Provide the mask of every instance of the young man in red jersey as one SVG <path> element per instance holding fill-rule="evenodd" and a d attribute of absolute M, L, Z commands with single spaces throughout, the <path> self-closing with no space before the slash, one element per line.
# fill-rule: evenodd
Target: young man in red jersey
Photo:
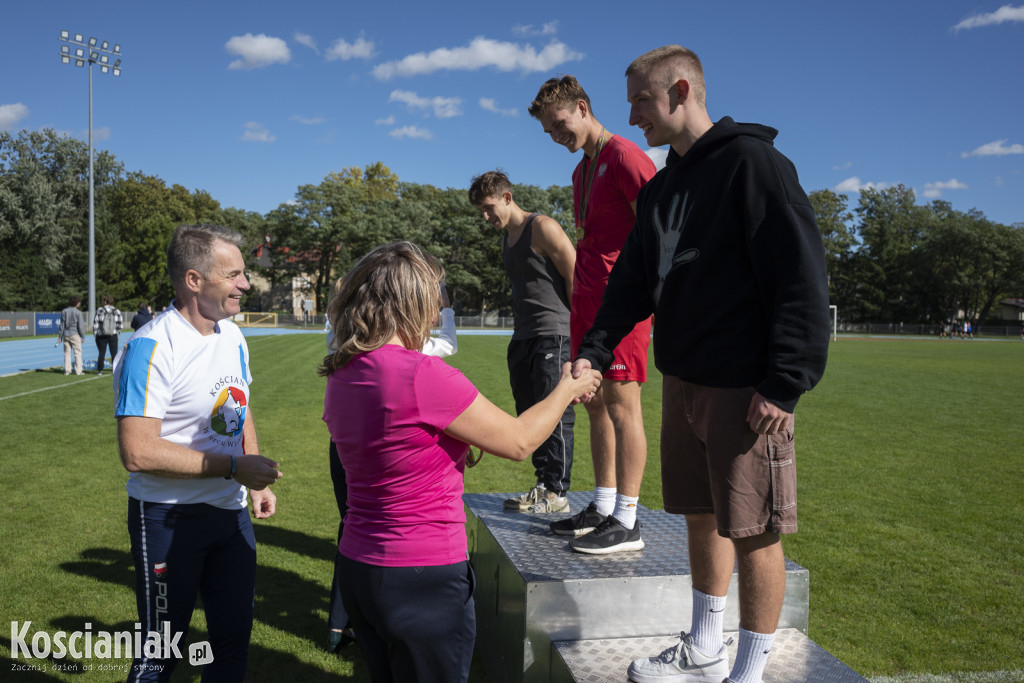
<path fill-rule="evenodd" d="M 652 160 L 632 142 L 607 131 L 594 115 L 589 97 L 572 75 L 546 81 L 528 109 L 554 141 L 574 153 L 582 149 L 584 155 L 572 174 L 576 224 L 583 232 L 577 248 L 571 307 L 571 345 L 574 358 L 581 338 L 591 326 L 598 311 L 609 274 L 634 223 L 636 198 L 642 186 L 656 173 Z M 650 343 L 651 320 L 647 319 L 638 323 L 616 348 L 614 360 L 606 370 L 600 390 L 586 405 L 591 425 L 591 445 L 596 484 L 594 501 L 575 516 L 550 524 L 556 534 L 574 536 L 569 544 L 578 552 L 601 554 L 642 549 L 644 545 L 635 515 L 647 454 L 641 407 L 641 386 L 646 380 L 647 351 Z"/>

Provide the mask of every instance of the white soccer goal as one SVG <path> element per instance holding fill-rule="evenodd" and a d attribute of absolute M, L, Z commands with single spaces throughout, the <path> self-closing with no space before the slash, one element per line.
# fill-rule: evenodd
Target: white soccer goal
<path fill-rule="evenodd" d="M 829 307 L 831 322 L 831 329 L 833 341 L 837 341 L 837 310 L 838 310 L 836 305 L 830 305 Z"/>

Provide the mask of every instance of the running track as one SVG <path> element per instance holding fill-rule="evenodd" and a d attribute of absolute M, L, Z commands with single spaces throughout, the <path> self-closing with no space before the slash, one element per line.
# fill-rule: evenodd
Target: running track
<path fill-rule="evenodd" d="M 38 338 L 9 340 L 0 342 L 0 377 L 28 371 L 57 367 L 63 367 L 63 345 L 55 345 L 56 336 Z M 240 328 L 246 337 L 291 334 L 314 333 L 324 334 L 323 327 L 315 326 L 308 329 L 276 328 Z M 88 362 L 96 359 L 97 351 L 93 335 L 89 334 L 82 342 L 83 359 Z M 458 335 L 511 335 L 512 329 L 494 330 L 468 330 L 458 329 Z M 118 348 L 125 344 L 131 336 L 133 332 L 122 332 L 118 341 Z M 108 372 L 112 364 L 105 362 L 105 368 Z"/>

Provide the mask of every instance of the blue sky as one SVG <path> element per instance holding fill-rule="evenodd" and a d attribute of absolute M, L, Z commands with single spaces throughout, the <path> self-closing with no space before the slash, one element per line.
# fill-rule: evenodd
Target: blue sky
<path fill-rule="evenodd" d="M 709 115 L 766 124 L 781 130 L 775 145 L 795 162 L 805 189 L 846 191 L 855 207 L 859 188 L 903 184 L 914 189 L 920 203 L 939 197 L 960 210 L 978 209 L 995 222 L 1024 222 L 1024 6 L 994 1 L 731 2 L 587 3 L 352 2 L 347 0 L 122 2 L 5 2 L 0 38 L 6 57 L 0 67 L 0 130 L 50 128 L 85 139 L 88 127 L 87 70 L 60 63 L 61 29 L 121 44 L 124 70 L 120 79 L 94 71 L 94 142 L 113 153 L 127 167 L 193 189 L 204 189 L 224 205 L 264 213 L 293 198 L 298 185 L 318 183 L 329 172 L 381 161 L 405 181 L 464 189 L 482 171 L 501 166 L 515 183 L 567 185 L 577 159 L 551 141 L 525 110 L 544 79 L 574 73 L 591 96 L 596 116 L 608 129 L 645 146 L 637 128 L 629 128 L 623 71 L 633 58 L 657 46 L 676 42 L 697 51 L 706 66 Z"/>

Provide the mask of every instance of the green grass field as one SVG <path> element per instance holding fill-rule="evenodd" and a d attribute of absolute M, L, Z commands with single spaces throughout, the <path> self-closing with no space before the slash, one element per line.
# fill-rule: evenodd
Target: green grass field
<path fill-rule="evenodd" d="M 820 386 L 801 401 L 797 411 L 800 533 L 785 539 L 786 555 L 811 571 L 810 636 L 858 672 L 875 679 L 920 680 L 1019 680 L 1024 666 L 1024 528 L 1021 388 L 1024 384 L 1024 343 L 857 340 L 842 339 L 832 345 L 828 370 Z M 0 538 L 0 653 L 6 658 L 0 678 L 12 680 L 123 681 L 124 672 L 53 672 L 54 660 L 32 660 L 47 673 L 11 673 L 10 642 L 8 621 L 33 621 L 29 633 L 81 630 L 131 630 L 136 617 L 126 520 L 125 473 L 118 460 L 110 378 L 65 378 L 61 372 L 44 371 L 0 378 L 0 434 L 4 440 Z M 327 465 L 327 431 L 321 420 L 324 381 L 313 372 L 323 353 L 322 335 L 257 337 L 249 340 L 255 380 L 251 402 L 264 454 L 280 460 L 285 477 L 275 485 L 280 510 L 272 519 L 255 523 L 260 555 L 249 680 L 369 680 L 355 648 L 335 657 L 322 650 L 337 517 Z M 504 355 L 507 337 L 461 337 L 459 353 L 450 359 L 493 401 L 511 410 Z M 531 466 L 489 458 L 466 474 L 467 492 L 521 491 L 533 483 Z M 660 421 L 660 378 L 655 371 L 643 395 L 650 457 L 640 501 L 650 508 L 661 508 L 658 444 Z M 593 486 L 585 411 L 579 408 L 574 490 Z M 203 614 L 198 610 L 189 640 L 205 640 Z M 177 679 L 187 681 L 194 668 L 182 663 Z M 477 665 L 472 680 L 487 680 Z"/>

